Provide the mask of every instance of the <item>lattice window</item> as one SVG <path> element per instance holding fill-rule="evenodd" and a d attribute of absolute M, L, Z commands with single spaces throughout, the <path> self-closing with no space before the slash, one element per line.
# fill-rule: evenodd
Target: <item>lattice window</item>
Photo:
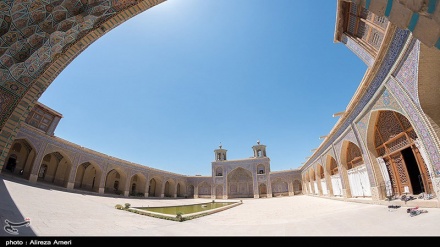
<path fill-rule="evenodd" d="M 394 191 L 397 191 L 395 187 L 395 186 L 397 183 L 396 179 L 395 174 L 392 169 L 392 165 L 389 159 L 384 159 L 388 173 L 390 177 L 390 180 L 394 188 Z"/>
<path fill-rule="evenodd" d="M 350 13 L 355 14 L 353 15 L 357 15 L 358 11 L 358 7 L 356 3 L 351 3 L 350 8 Z"/>
<path fill-rule="evenodd" d="M 384 29 L 386 29 L 387 26 L 389 21 L 388 20 L 388 19 L 383 16 L 375 16 L 374 20 L 374 24 L 375 24 Z"/>
<path fill-rule="evenodd" d="M 394 165 L 396 166 L 400 182 L 404 184 L 408 183 L 407 177 L 406 174 L 406 170 L 404 167 L 404 162 L 403 158 L 400 154 L 392 157 Z"/>
<path fill-rule="evenodd" d="M 417 136 L 407 118 L 399 113 L 390 111 L 384 111 L 379 114 L 379 118 L 376 127 L 375 136 L 375 140 L 376 150 L 379 156 L 383 156 L 387 153 L 391 153 L 402 149 L 412 144 L 417 137 Z"/>
<path fill-rule="evenodd" d="M 371 16 L 370 12 L 366 9 L 364 8 L 362 8 L 360 12 L 360 18 L 364 19 L 368 19 L 369 15 Z"/>
<path fill-rule="evenodd" d="M 381 44 L 383 40 L 384 34 L 376 30 L 374 30 L 370 36 L 370 38 L 369 42 L 374 48 L 379 49 Z"/>
<path fill-rule="evenodd" d="M 358 146 L 351 142 L 349 142 L 349 144 L 347 148 L 347 169 L 351 169 L 363 164 L 363 160 L 361 152 Z"/>
<path fill-rule="evenodd" d="M 361 21 L 358 23 L 358 27 L 356 31 L 356 36 L 361 38 L 365 35 L 366 31 L 367 28 L 369 28 L 365 26 L 367 25 L 363 22 Z"/>
<path fill-rule="evenodd" d="M 405 130 L 409 130 L 408 129 L 412 128 L 412 126 L 408 119 L 404 116 L 402 114 L 396 113 L 396 116 L 399 121 Z"/>
<path fill-rule="evenodd" d="M 381 135 L 380 137 L 380 133 L 377 127 L 374 134 L 375 136 L 375 146 L 378 147 L 384 143 L 384 140 L 383 142 Z"/>
<path fill-rule="evenodd" d="M 347 31 L 352 35 L 354 35 L 355 34 L 356 26 L 357 19 L 356 16 L 350 16 L 349 19 Z"/>
<path fill-rule="evenodd" d="M 370 30 L 370 28 L 365 22 L 361 21 L 360 20 L 358 27 L 357 33 L 357 37 L 361 38 L 362 40 L 367 41 L 368 37 L 368 34 Z"/>
<path fill-rule="evenodd" d="M 396 151 L 400 149 L 402 149 L 407 146 L 410 145 L 409 141 L 406 136 L 407 135 L 402 135 L 395 138 L 386 144 L 386 145 L 390 152 L 392 152 Z"/>
<path fill-rule="evenodd" d="M 387 140 L 395 136 L 403 131 L 402 127 L 401 126 L 396 118 L 394 113 L 391 111 L 385 111 L 380 113 L 377 127 L 383 139 L 383 140 Z"/>
<path fill-rule="evenodd" d="M 385 30 L 388 24 L 388 21 L 386 17 L 381 17 L 377 16 L 366 9 L 351 2 L 349 10 L 347 10 L 348 19 L 347 20 L 346 32 L 352 36 L 354 36 L 360 39 L 362 44 L 372 55 L 376 55 L 383 41 Z"/>

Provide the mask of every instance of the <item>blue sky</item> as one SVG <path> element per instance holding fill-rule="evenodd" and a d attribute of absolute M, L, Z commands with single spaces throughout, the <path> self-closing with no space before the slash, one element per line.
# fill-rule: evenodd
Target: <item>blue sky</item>
<path fill-rule="evenodd" d="M 227 151 L 228 160 L 244 159 L 253 156 L 252 146 L 259 140 L 266 146 L 267 154 L 271 161 L 271 171 L 278 171 L 299 168 L 321 143 L 320 137 L 328 134 L 338 119 L 331 116 L 337 112 L 344 111 L 361 81 L 368 67 L 342 43 L 334 43 L 336 0 L 301 1 L 293 0 L 168 0 L 126 21 L 93 43 L 64 69 L 39 99 L 39 101 L 64 115 L 55 131 L 56 136 L 105 154 L 150 167 L 186 175 L 211 175 L 211 163 L 214 159 L 214 151 L 221 144 Z"/>

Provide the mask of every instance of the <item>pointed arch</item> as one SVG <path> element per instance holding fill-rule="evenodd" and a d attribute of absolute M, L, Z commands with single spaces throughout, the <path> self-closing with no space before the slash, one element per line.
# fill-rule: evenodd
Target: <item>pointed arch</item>
<path fill-rule="evenodd" d="M 199 198 L 210 198 L 211 196 L 211 186 L 208 182 L 204 181 L 198 185 L 198 194 Z"/>
<path fill-rule="evenodd" d="M 329 194 L 332 196 L 342 196 L 343 194 L 342 182 L 341 177 L 339 170 L 339 168 L 335 158 L 331 155 L 327 155 L 326 160 L 326 169 L 328 173 L 330 176 L 329 190 Z"/>
<path fill-rule="evenodd" d="M 347 197 L 371 197 L 371 187 L 369 177 L 365 163 L 363 157 L 362 151 L 357 144 L 353 143 L 352 141 L 344 140 L 342 145 L 341 154 L 342 175 L 344 180 L 348 182 L 348 185 L 345 185 L 346 193 Z"/>
<path fill-rule="evenodd" d="M 176 190 L 175 185 L 176 187 L 176 183 L 173 179 L 169 179 L 165 182 L 164 189 L 164 197 L 170 198 L 174 198 L 176 194 Z"/>
<path fill-rule="evenodd" d="M 368 127 L 367 147 L 373 158 L 375 169 L 375 176 L 379 182 L 381 195 L 383 197 L 391 197 L 398 196 L 409 193 L 416 195 L 424 192 L 428 193 L 432 193 L 433 189 L 428 167 L 424 161 L 422 153 L 418 147 L 418 137 L 411 123 L 405 116 L 398 112 L 391 110 L 379 110 L 371 114 Z"/>
<path fill-rule="evenodd" d="M 87 162 L 85 162 L 81 164 L 77 167 L 75 178 L 74 188 L 77 189 L 96 192 L 99 192 L 100 181 L 101 181 L 103 172 L 101 168 L 95 162 L 91 161 Z"/>
<path fill-rule="evenodd" d="M 2 172 L 5 171 L 9 172 L 15 176 L 19 176 L 24 178 L 29 179 L 34 163 L 36 156 L 36 150 L 32 143 L 24 138 L 20 138 L 22 139 L 17 139 L 12 143 L 12 147 L 9 151 L 6 157 L 5 162 L 2 168 Z"/>
<path fill-rule="evenodd" d="M 288 196 L 289 194 L 288 182 L 281 178 L 276 178 L 271 182 L 272 194 L 273 197 L 284 196 Z"/>
<path fill-rule="evenodd" d="M 253 190 L 253 177 L 251 172 L 241 167 L 238 167 L 228 173 L 227 179 L 228 189 L 228 197 L 231 198 L 250 198 L 254 197 Z"/>
<path fill-rule="evenodd" d="M 319 185 L 318 187 L 322 195 L 327 195 L 328 193 L 328 188 L 325 174 L 325 170 L 323 166 L 323 165 L 318 164 L 317 168 L 318 184 Z"/>
<path fill-rule="evenodd" d="M 161 189 L 162 181 L 163 181 L 161 177 L 157 176 L 153 176 L 149 181 L 148 193 L 148 197 L 160 197 L 162 193 L 162 187 Z"/>
<path fill-rule="evenodd" d="M 38 173 L 38 177 L 37 182 L 44 182 L 63 187 L 67 187 L 68 182 L 71 170 L 72 170 L 72 164 L 70 160 L 66 154 L 62 150 L 58 150 L 47 154 L 44 156 Z"/>
<path fill-rule="evenodd" d="M 147 181 L 145 175 L 139 172 L 138 172 L 134 174 L 133 175 L 130 179 L 130 183 L 129 194 L 131 196 L 140 197 L 144 197 L 147 192 L 146 189 L 146 185 Z"/>
<path fill-rule="evenodd" d="M 106 178 L 104 192 L 107 193 L 120 195 L 124 193 L 125 189 L 124 187 L 126 180 L 127 176 L 125 172 L 120 168 L 116 167 L 112 169 L 106 174 Z"/>

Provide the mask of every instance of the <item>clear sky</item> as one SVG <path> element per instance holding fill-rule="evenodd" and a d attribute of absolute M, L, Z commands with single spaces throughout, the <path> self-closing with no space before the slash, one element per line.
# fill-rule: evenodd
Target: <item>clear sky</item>
<path fill-rule="evenodd" d="M 300 168 L 302 164 L 323 141 L 320 137 L 328 134 L 337 122 L 333 114 L 345 110 L 367 69 L 366 65 L 343 44 L 334 42 L 336 11 L 336 0 L 301 1 L 289 0 L 168 0 L 126 21 L 93 43 L 64 69 L 39 99 L 40 102 L 61 113 L 63 117 L 55 131 L 56 136 L 108 155 L 150 167 L 185 175 L 211 175 L 211 163 L 215 158 L 214 151 L 221 144 L 227 151 L 228 160 L 246 159 L 253 155 L 252 147 L 259 140 L 265 146 L 271 162 L 271 172 Z"/>

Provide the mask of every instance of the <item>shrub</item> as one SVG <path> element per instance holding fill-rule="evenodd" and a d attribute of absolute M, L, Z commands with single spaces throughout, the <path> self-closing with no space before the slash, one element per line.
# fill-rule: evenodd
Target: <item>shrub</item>
<path fill-rule="evenodd" d="M 125 209 L 127 209 L 132 205 L 130 203 L 125 203 Z"/>
<path fill-rule="evenodd" d="M 182 218 L 183 213 L 181 212 L 177 212 L 176 217 L 178 221 L 183 221 L 183 216 Z"/>
<path fill-rule="evenodd" d="M 117 209 L 123 209 L 123 206 L 120 204 L 116 204 L 115 207 Z"/>

